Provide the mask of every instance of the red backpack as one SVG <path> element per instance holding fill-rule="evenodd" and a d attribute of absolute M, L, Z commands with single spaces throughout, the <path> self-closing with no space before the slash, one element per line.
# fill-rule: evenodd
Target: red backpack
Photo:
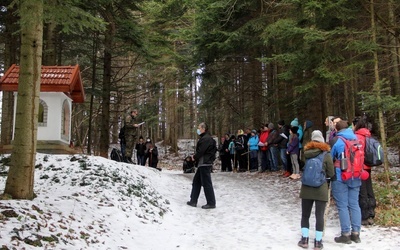
<path fill-rule="evenodd" d="M 350 140 L 343 138 L 345 137 L 338 136 L 345 144 L 345 149 L 342 155 L 341 162 L 341 166 L 342 172 L 341 176 L 343 181 L 345 181 L 354 178 L 359 178 L 362 180 L 368 179 L 369 175 L 368 171 L 364 171 L 364 158 L 365 156 L 364 147 L 358 139 Z"/>

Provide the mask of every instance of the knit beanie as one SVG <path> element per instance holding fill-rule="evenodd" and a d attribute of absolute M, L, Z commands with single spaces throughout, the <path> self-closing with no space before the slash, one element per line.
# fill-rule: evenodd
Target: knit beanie
<path fill-rule="evenodd" d="M 280 120 L 279 122 L 278 120 L 278 125 L 283 126 L 285 124 L 284 120 Z"/>
<path fill-rule="evenodd" d="M 292 126 L 298 126 L 299 125 L 298 118 L 296 118 L 289 124 Z"/>
<path fill-rule="evenodd" d="M 324 138 L 321 131 L 319 130 L 315 130 L 312 132 L 311 139 L 312 141 L 325 142 Z"/>
<path fill-rule="evenodd" d="M 257 132 L 257 131 L 253 129 L 251 132 L 252 134 L 253 132 L 256 136 Z"/>
<path fill-rule="evenodd" d="M 273 123 L 269 123 L 268 126 L 269 129 L 274 129 L 274 124 Z"/>

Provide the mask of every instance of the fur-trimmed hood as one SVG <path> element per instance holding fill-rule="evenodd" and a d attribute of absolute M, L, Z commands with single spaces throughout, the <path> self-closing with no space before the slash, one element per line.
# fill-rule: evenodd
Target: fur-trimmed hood
<path fill-rule="evenodd" d="M 311 141 L 305 145 L 304 150 L 304 154 L 305 158 L 313 158 L 320 154 L 323 150 L 324 151 L 330 152 L 330 148 L 329 144 L 321 142 L 313 141 Z"/>

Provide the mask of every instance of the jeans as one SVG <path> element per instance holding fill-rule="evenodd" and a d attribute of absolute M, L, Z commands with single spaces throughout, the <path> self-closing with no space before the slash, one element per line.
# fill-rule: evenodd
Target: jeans
<path fill-rule="evenodd" d="M 269 159 L 270 163 L 271 171 L 277 171 L 278 169 L 278 154 L 279 152 L 277 147 L 276 146 L 272 146 L 268 148 L 269 154 Z"/>
<path fill-rule="evenodd" d="M 145 164 L 145 155 L 137 155 L 137 164 L 140 165 L 144 166 Z"/>
<path fill-rule="evenodd" d="M 282 163 L 283 169 L 284 171 L 288 171 L 287 157 L 286 150 L 288 149 L 284 148 L 279 148 L 280 159 Z"/>
<path fill-rule="evenodd" d="M 360 179 L 349 180 L 344 182 L 338 180 L 336 181 L 332 181 L 332 195 L 336 203 L 338 211 L 341 229 L 341 234 L 347 234 L 351 232 L 360 232 L 361 224 L 361 211 L 358 200 L 361 183 Z"/>

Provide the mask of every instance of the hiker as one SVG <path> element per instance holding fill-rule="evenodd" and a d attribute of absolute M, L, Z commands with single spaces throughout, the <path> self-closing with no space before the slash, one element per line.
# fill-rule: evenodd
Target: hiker
<path fill-rule="evenodd" d="M 250 139 L 248 141 L 249 154 L 250 164 L 250 171 L 253 172 L 258 171 L 258 148 L 259 139 L 256 130 L 252 130 Z"/>
<path fill-rule="evenodd" d="M 279 120 L 278 123 L 279 132 L 279 136 L 277 140 L 279 155 L 282 165 L 282 169 L 284 172 L 283 176 L 287 177 L 291 175 L 289 170 L 288 167 L 288 158 L 286 153 L 289 136 L 290 133 L 288 128 L 285 124 L 284 120 Z"/>
<path fill-rule="evenodd" d="M 261 168 L 260 172 L 264 172 L 270 169 L 268 158 L 268 153 L 267 148 L 268 150 L 267 144 L 268 146 L 267 139 L 269 135 L 268 124 L 266 124 L 261 126 L 261 130 L 259 140 L 259 144 L 261 155 Z"/>
<path fill-rule="evenodd" d="M 124 133 L 124 137 L 126 145 L 125 151 L 125 155 L 124 155 L 126 163 L 133 163 L 132 159 L 132 155 L 136 140 L 137 136 L 137 132 L 139 125 L 138 123 L 137 125 L 136 119 L 138 114 L 138 110 L 137 109 L 133 109 L 125 118 L 124 123 L 124 128 L 125 126 Z"/>
<path fill-rule="evenodd" d="M 140 165 L 145 166 L 145 150 L 146 148 L 143 137 L 141 136 L 139 137 L 139 141 L 136 145 L 135 150 L 136 148 L 137 164 Z"/>
<path fill-rule="evenodd" d="M 288 145 L 286 153 L 291 156 L 290 157 L 292 166 L 292 175 L 289 176 L 289 178 L 294 179 L 299 179 L 300 177 L 300 169 L 298 160 L 299 148 L 299 140 L 298 135 L 297 133 L 299 128 L 296 126 L 294 126 L 290 128 L 290 133 Z"/>
<path fill-rule="evenodd" d="M 315 231 L 314 249 L 319 250 L 323 248 L 322 240 L 324 225 L 324 216 L 325 210 L 329 197 L 328 193 L 329 191 L 327 182 L 325 181 L 321 186 L 317 187 L 308 186 L 303 183 L 301 187 L 300 193 L 302 213 L 301 220 L 301 239 L 297 245 L 304 248 L 308 248 L 309 238 L 309 231 L 310 225 L 309 221 L 313 206 L 315 202 L 315 214 L 316 222 L 315 227 L 316 233 Z M 326 143 L 321 131 L 315 129 L 311 134 L 311 141 L 304 145 L 304 154 L 306 163 L 304 167 L 307 167 L 307 160 L 317 157 L 322 157 L 320 162 L 323 171 L 325 174 L 324 179 L 333 177 L 335 173 L 332 159 L 330 153 L 330 146 Z"/>
<path fill-rule="evenodd" d="M 221 170 L 222 172 L 229 171 L 229 172 L 232 171 L 231 157 L 230 154 L 228 147 L 229 149 L 230 138 L 229 133 L 226 133 L 224 137 L 223 143 L 221 140 L 221 142 L 222 144 L 220 152 L 221 164 Z"/>
<path fill-rule="evenodd" d="M 236 170 L 237 166 L 236 154 L 235 143 L 236 139 L 235 135 L 231 135 L 230 137 L 228 149 L 230 157 L 230 169 L 227 170 L 230 172 L 234 169 Z"/>
<path fill-rule="evenodd" d="M 345 152 L 345 142 L 341 139 L 337 139 L 331 150 L 331 155 L 334 162 L 336 176 L 336 180 L 332 181 L 331 188 L 332 186 L 332 195 L 335 201 L 338 211 L 341 229 L 341 235 L 334 238 L 335 242 L 340 243 L 349 244 L 353 241 L 357 243 L 361 242 L 360 238 L 361 220 L 361 212 L 358 200 L 361 183 L 361 178 L 351 178 L 345 181 L 343 180 L 341 175 L 342 171 L 340 167 L 340 162 L 342 153 Z M 346 120 L 341 120 L 336 123 L 335 127 L 337 132 L 337 136 L 341 136 L 348 140 L 355 140 L 357 138 L 352 129 L 348 129 L 348 124 Z"/>
<path fill-rule="evenodd" d="M 269 163 L 270 171 L 274 172 L 279 170 L 278 169 L 278 154 L 279 154 L 277 142 L 279 139 L 279 133 L 275 128 L 274 124 L 269 122 L 268 127 L 269 132 L 267 140 L 267 147 L 268 147 L 267 151 L 268 156 L 267 158 Z"/>
<path fill-rule="evenodd" d="M 235 143 L 236 156 L 236 160 L 238 163 L 239 167 L 237 170 L 237 172 L 243 172 L 247 170 L 246 161 L 247 163 L 247 158 L 245 142 L 245 137 L 246 137 L 243 130 L 241 129 L 240 128 L 237 132 L 237 137 Z"/>
<path fill-rule="evenodd" d="M 155 144 L 151 143 L 147 145 L 149 147 L 146 154 L 148 161 L 148 166 L 156 169 L 161 170 L 161 169 L 157 167 L 158 161 L 158 150 Z"/>
<path fill-rule="evenodd" d="M 374 225 L 375 210 L 376 206 L 376 201 L 373 189 L 372 181 L 371 176 L 371 167 L 364 164 L 364 170 L 368 172 L 369 176 L 367 180 L 363 180 L 360 188 L 359 199 L 359 203 L 361 211 L 362 218 L 361 225 Z M 353 121 L 353 129 L 356 135 L 360 140 L 363 145 L 363 148 L 367 148 L 365 146 L 366 138 L 371 137 L 371 133 L 368 129 L 368 125 L 364 119 L 360 117 L 356 117 Z"/>
<path fill-rule="evenodd" d="M 201 187 L 203 187 L 204 193 L 208 204 L 202 206 L 203 209 L 211 209 L 216 208 L 216 203 L 214 191 L 212 183 L 211 176 L 212 166 L 215 159 L 215 155 L 217 150 L 215 141 L 208 132 L 208 127 L 206 123 L 203 122 L 198 125 L 197 133 L 200 137 L 197 143 L 196 148 L 196 153 L 192 157 L 196 163 L 197 170 L 193 178 L 192 189 L 190 197 L 190 201 L 187 202 L 187 205 L 194 207 L 198 206 L 197 205 L 199 194 L 200 196 Z"/>

